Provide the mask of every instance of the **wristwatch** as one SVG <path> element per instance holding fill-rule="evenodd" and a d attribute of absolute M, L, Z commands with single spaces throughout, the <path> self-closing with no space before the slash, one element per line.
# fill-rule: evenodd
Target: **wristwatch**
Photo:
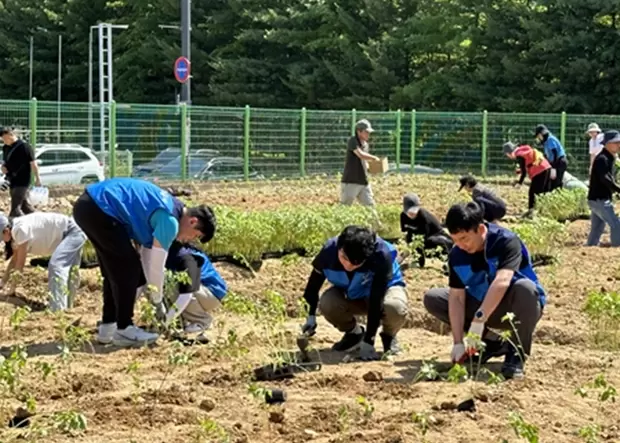
<path fill-rule="evenodd" d="M 479 322 L 484 322 L 485 320 L 485 316 L 483 311 L 482 310 L 478 310 L 474 315 L 474 319 Z"/>

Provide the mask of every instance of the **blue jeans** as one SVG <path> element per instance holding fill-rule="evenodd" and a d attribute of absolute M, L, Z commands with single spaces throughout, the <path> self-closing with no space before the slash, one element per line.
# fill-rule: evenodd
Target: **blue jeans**
<path fill-rule="evenodd" d="M 613 202 L 610 200 L 587 200 L 591 211 L 591 230 L 587 242 L 587 246 L 597 246 L 604 231 L 606 224 L 610 226 L 611 236 L 611 246 L 620 246 L 620 219 L 615 213 Z"/>

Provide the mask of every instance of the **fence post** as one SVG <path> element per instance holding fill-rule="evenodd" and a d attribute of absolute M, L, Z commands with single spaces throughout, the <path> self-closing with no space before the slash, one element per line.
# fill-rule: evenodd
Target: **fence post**
<path fill-rule="evenodd" d="M 112 178 L 116 177 L 116 112 L 116 102 L 112 101 L 110 104 L 109 117 L 109 122 L 110 126 L 109 133 L 109 144 L 110 166 L 110 175 Z"/>
<path fill-rule="evenodd" d="M 488 148 L 487 144 L 488 140 L 487 141 L 488 121 L 488 113 L 485 109 L 483 112 L 482 131 L 482 151 L 481 172 L 482 176 L 486 176 L 487 170 L 487 148 Z"/>
<path fill-rule="evenodd" d="M 180 103 L 181 127 L 181 141 L 180 139 L 181 147 L 181 179 L 183 182 L 187 180 L 188 146 L 188 138 L 187 103 Z"/>
<path fill-rule="evenodd" d="M 303 178 L 306 174 L 305 166 L 306 146 L 306 133 L 307 115 L 307 111 L 305 107 L 302 107 L 301 111 L 300 126 L 300 174 Z"/>
<path fill-rule="evenodd" d="M 402 110 L 398 109 L 396 115 L 396 166 L 398 171 L 400 171 L 401 155 L 401 111 Z"/>
<path fill-rule="evenodd" d="M 250 106 L 246 104 L 244 114 L 244 154 L 243 152 L 244 160 L 244 179 L 249 181 L 249 170 L 250 148 Z"/>
<path fill-rule="evenodd" d="M 356 128 L 355 130 L 357 119 L 357 112 L 355 108 L 353 108 L 351 112 L 352 119 L 351 122 L 351 134 L 352 136 L 356 135 Z"/>
<path fill-rule="evenodd" d="M 37 136 L 37 98 L 31 98 L 29 106 L 29 125 L 30 129 L 29 142 L 34 154 L 34 150 L 36 150 Z M 34 185 L 35 179 L 34 174 L 31 174 L 31 185 Z"/>
<path fill-rule="evenodd" d="M 411 111 L 411 124 L 410 157 L 410 161 L 411 173 L 415 172 L 414 171 L 415 164 L 416 144 L 416 127 L 417 123 L 416 118 L 416 111 L 415 109 Z"/>
<path fill-rule="evenodd" d="M 563 111 L 561 114 L 561 120 L 560 137 L 560 141 L 563 147 L 566 149 L 565 141 L 566 129 L 566 122 L 567 116 L 566 112 Z"/>

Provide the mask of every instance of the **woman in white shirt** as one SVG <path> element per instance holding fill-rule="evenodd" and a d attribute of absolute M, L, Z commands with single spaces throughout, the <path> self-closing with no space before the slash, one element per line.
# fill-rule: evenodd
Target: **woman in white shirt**
<path fill-rule="evenodd" d="M 595 158 L 601 151 L 603 148 L 602 141 L 603 135 L 601 129 L 597 123 L 591 123 L 588 127 L 586 133 L 590 136 L 589 145 L 590 163 L 589 170 L 589 174 L 591 171 L 592 165 Z"/>
<path fill-rule="evenodd" d="M 55 312 L 71 307 L 79 284 L 78 270 L 80 265 L 82 248 L 86 240 L 85 235 L 71 217 L 57 213 L 34 212 L 20 217 L 14 218 L 12 222 L 4 215 L 0 213 L 0 230 L 2 234 L 2 239 L 6 245 L 6 258 L 10 259 L 1 282 L 0 287 L 8 283 L 12 271 L 22 272 L 28 254 L 35 256 L 51 256 L 48 267 L 50 302 L 50 309 Z M 16 286 L 12 284 L 9 292 L 14 292 Z"/>

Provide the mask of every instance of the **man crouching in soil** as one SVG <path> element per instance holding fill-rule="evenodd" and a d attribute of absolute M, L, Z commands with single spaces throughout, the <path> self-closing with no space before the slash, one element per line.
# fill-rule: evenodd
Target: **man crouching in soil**
<path fill-rule="evenodd" d="M 500 226 L 483 222 L 483 210 L 476 202 L 458 204 L 451 207 L 446 218 L 446 225 L 455 244 L 449 255 L 449 288 L 433 288 L 425 294 L 424 305 L 430 314 L 451 326 L 453 338 L 452 361 L 461 363 L 475 354 L 479 343 L 474 337 L 482 338 L 483 348 L 480 362 L 484 363 L 493 357 L 505 356 L 501 374 L 507 379 L 524 377 L 523 364 L 531 352 L 534 329 L 541 316 L 546 300 L 546 295 L 532 267 L 529 252 L 516 234 Z M 487 327 L 511 331 L 513 336 L 508 340 L 515 345 L 486 337 Z M 510 313 L 515 317 L 510 321 L 506 316 Z M 469 336 L 464 339 L 466 330 Z"/>
<path fill-rule="evenodd" d="M 344 333 L 343 338 L 332 346 L 333 351 L 348 352 L 359 348 L 361 360 L 374 360 L 379 358 L 374 346 L 375 336 L 380 324 L 382 324 L 381 339 L 385 353 L 397 354 L 401 351 L 396 338 L 406 319 L 408 298 L 395 247 L 378 236 L 369 228 L 358 226 L 347 226 L 340 235 L 327 241 L 313 262 L 313 269 L 303 295 L 309 306 L 309 315 L 306 322 L 302 327 L 302 332 L 308 335 L 314 335 L 317 326 L 316 319 L 317 305 L 327 321 Z M 367 330 L 356 322 L 355 316 L 367 315 Z M 319 302 L 319 292 L 326 279 L 332 286 L 323 293 Z"/>

